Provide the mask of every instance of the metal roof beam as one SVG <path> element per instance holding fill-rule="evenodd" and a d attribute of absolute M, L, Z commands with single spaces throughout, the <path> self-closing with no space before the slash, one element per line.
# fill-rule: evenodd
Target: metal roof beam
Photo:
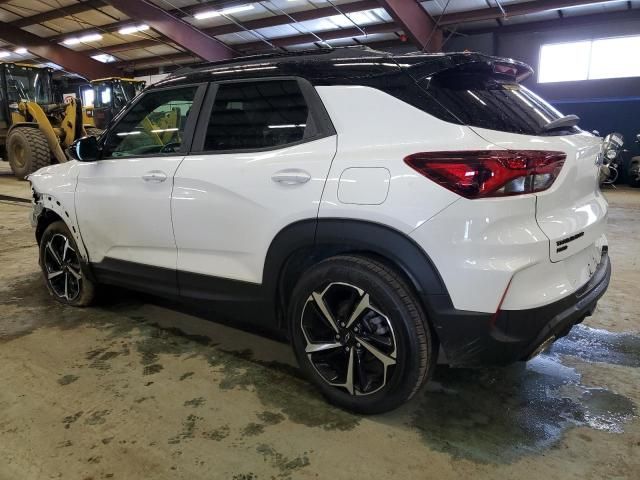
<path fill-rule="evenodd" d="M 442 33 L 437 27 L 436 23 L 421 5 L 418 1 L 396 0 L 380 0 L 379 2 L 401 27 L 404 32 L 409 38 L 419 49 L 434 52 L 441 51 L 442 45 Z"/>
<path fill-rule="evenodd" d="M 557 19 L 507 25 L 501 27 L 497 27 L 470 29 L 461 29 L 460 33 L 466 35 L 472 35 L 490 33 L 506 34 L 515 33 L 532 33 L 574 27 L 588 26 L 616 20 L 640 20 L 640 9 L 634 9 L 630 11 L 626 10 L 622 11 L 592 14 L 577 16 L 566 17 Z"/>
<path fill-rule="evenodd" d="M 146 0 L 108 0 L 108 3 L 130 17 L 147 24 L 152 28 L 182 47 L 207 61 L 213 61 L 231 58 L 236 55 L 233 50 L 221 42 L 203 32 L 184 20 L 175 16 Z"/>
<path fill-rule="evenodd" d="M 536 0 L 523 3 L 519 3 L 503 5 L 504 12 L 498 7 L 478 9 L 469 11 L 463 11 L 444 15 L 440 17 L 438 21 L 441 26 L 487 20 L 490 20 L 543 12 L 551 10 L 555 10 L 574 6 L 598 3 L 602 3 L 602 0 Z"/>
<path fill-rule="evenodd" d="M 33 54 L 59 65 L 68 71 L 77 73 L 89 79 L 101 78 L 120 75 L 122 73 L 118 69 L 111 65 L 102 63 L 88 57 L 82 53 L 69 49 L 57 44 L 53 44 L 38 36 L 6 23 L 0 21 L 0 39 L 15 45 L 19 45 L 27 49 Z"/>

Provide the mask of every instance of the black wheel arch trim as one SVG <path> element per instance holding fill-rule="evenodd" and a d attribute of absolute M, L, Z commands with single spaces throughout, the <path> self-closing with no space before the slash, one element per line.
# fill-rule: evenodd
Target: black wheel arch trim
<path fill-rule="evenodd" d="M 288 274 L 293 272 L 299 275 L 307 268 L 322 259 L 341 254 L 356 254 L 373 255 L 400 270 L 421 299 L 428 313 L 444 303 L 451 306 L 451 301 L 445 285 L 437 269 L 425 251 L 412 239 L 407 235 L 390 227 L 370 221 L 339 218 L 321 218 L 316 220 L 306 220 L 297 222 L 286 227 L 279 232 L 271 243 L 266 256 L 262 282 L 269 298 L 274 299 L 279 308 L 286 307 L 286 301 Z M 434 303 L 430 298 L 434 296 L 443 297 Z M 289 288 L 293 281 L 289 278 Z"/>

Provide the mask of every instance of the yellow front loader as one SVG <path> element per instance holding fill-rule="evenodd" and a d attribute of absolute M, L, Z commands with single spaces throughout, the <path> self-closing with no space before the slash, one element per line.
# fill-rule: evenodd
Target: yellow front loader
<path fill-rule="evenodd" d="M 68 161 L 65 151 L 77 138 L 100 132 L 83 123 L 83 112 L 79 102 L 73 98 L 63 104 L 53 103 L 51 81 L 52 69 L 24 65 L 4 63 L 0 69 L 0 146 L 4 149 L 3 159 L 8 160 L 14 174 L 19 178 L 23 179 L 29 174 L 52 163 L 62 163 Z"/>

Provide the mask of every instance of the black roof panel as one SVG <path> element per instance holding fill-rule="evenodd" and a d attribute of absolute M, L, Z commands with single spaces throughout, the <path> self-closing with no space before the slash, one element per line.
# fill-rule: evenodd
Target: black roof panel
<path fill-rule="evenodd" d="M 359 84 L 364 78 L 368 79 L 405 71 L 418 80 L 435 73 L 454 68 L 480 68 L 493 70 L 493 65 L 498 64 L 512 66 L 518 80 L 529 75 L 532 71 L 528 65 L 513 60 L 489 56 L 474 52 L 448 53 L 423 53 L 419 52 L 402 55 L 397 55 L 360 46 L 329 49 L 319 49 L 299 52 L 267 54 L 241 57 L 223 61 L 206 63 L 196 66 L 183 68 L 151 87 L 183 84 L 204 81 L 285 76 L 297 76 L 305 78 L 315 85 Z"/>

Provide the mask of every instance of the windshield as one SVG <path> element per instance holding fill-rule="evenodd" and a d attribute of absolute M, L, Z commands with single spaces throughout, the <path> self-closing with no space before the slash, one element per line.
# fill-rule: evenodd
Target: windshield
<path fill-rule="evenodd" d="M 9 102 L 32 101 L 42 105 L 46 105 L 52 103 L 51 82 L 51 75 L 49 71 L 45 69 L 34 69 L 26 67 L 12 66 L 6 67 L 7 95 Z"/>

